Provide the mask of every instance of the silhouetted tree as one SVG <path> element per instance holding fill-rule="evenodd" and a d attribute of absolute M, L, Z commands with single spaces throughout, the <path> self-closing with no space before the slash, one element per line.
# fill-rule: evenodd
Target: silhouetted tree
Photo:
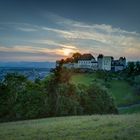
<path fill-rule="evenodd" d="M 72 57 L 74 61 L 74 62 L 78 62 L 78 60 L 82 55 L 81 54 L 77 52 L 78 53 L 74 53 L 72 56 Z"/>

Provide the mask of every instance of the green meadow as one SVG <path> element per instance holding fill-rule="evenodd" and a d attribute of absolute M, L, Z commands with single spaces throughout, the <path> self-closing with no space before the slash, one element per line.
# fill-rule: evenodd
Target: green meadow
<path fill-rule="evenodd" d="M 3 140 L 139 140 L 140 138 L 140 114 L 132 114 L 130 115 L 100 115 L 82 116 L 62 117 L 52 118 L 33 120 L 15 122 L 5 123 L 1 123 L 0 126 L 0 139 Z"/>
<path fill-rule="evenodd" d="M 123 80 L 110 80 L 107 82 L 106 82 L 102 79 L 97 77 L 96 73 L 81 73 L 77 74 L 78 73 L 74 74 L 73 74 L 71 78 L 71 83 L 78 85 L 76 84 L 81 84 L 88 85 L 94 82 L 95 83 L 105 87 L 113 97 L 118 107 L 119 106 L 124 106 L 137 103 L 140 99 L 140 95 L 139 97 L 138 95 L 134 94 L 133 88 L 127 81 Z M 106 86 L 107 84 L 107 88 Z"/>

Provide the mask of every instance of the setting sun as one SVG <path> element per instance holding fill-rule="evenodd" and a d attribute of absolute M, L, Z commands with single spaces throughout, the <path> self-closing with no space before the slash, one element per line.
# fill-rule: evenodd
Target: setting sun
<path fill-rule="evenodd" d="M 63 53 L 65 56 L 69 56 L 70 54 L 76 52 L 74 50 L 66 48 L 63 49 Z"/>

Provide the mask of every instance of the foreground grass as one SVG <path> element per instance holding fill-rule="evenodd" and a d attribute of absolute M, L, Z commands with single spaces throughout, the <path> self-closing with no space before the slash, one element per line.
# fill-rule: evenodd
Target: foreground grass
<path fill-rule="evenodd" d="M 3 123 L 0 124 L 0 139 L 3 140 L 139 140 L 140 138 L 140 114 L 135 114 L 131 115 L 100 115 L 72 117 L 66 117 L 54 118 L 42 119 L 26 121 Z"/>
<path fill-rule="evenodd" d="M 139 101 L 140 101 L 140 96 L 139 96 L 135 94 L 134 93 L 133 88 L 132 86 L 128 84 L 129 83 L 123 80 L 110 80 L 112 81 L 108 82 L 109 85 L 108 90 L 112 95 L 114 98 L 117 105 L 120 106 L 128 105 L 133 104 Z M 82 74 L 74 74 L 71 78 L 71 82 L 74 84 L 81 84 L 88 85 L 92 83 L 93 82 L 95 82 L 100 85 L 103 86 L 105 85 L 105 81 L 102 79 L 97 78 L 96 73 L 90 74 L 84 73 L 80 73 Z"/>

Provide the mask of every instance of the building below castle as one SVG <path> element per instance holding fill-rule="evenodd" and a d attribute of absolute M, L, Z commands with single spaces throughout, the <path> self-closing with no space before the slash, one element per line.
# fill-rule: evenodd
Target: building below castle
<path fill-rule="evenodd" d="M 99 54 L 99 57 L 98 55 L 97 60 L 92 56 L 94 55 L 88 54 L 84 54 L 79 58 L 78 58 L 77 62 L 71 63 L 73 62 L 69 63 L 71 62 L 63 64 L 63 67 L 70 68 L 70 69 L 73 68 L 87 69 L 98 70 L 115 71 L 120 71 L 126 68 L 126 59 L 125 57 L 121 57 L 117 60 L 113 60 L 115 59 L 111 56 L 105 56 L 101 54 Z"/>

